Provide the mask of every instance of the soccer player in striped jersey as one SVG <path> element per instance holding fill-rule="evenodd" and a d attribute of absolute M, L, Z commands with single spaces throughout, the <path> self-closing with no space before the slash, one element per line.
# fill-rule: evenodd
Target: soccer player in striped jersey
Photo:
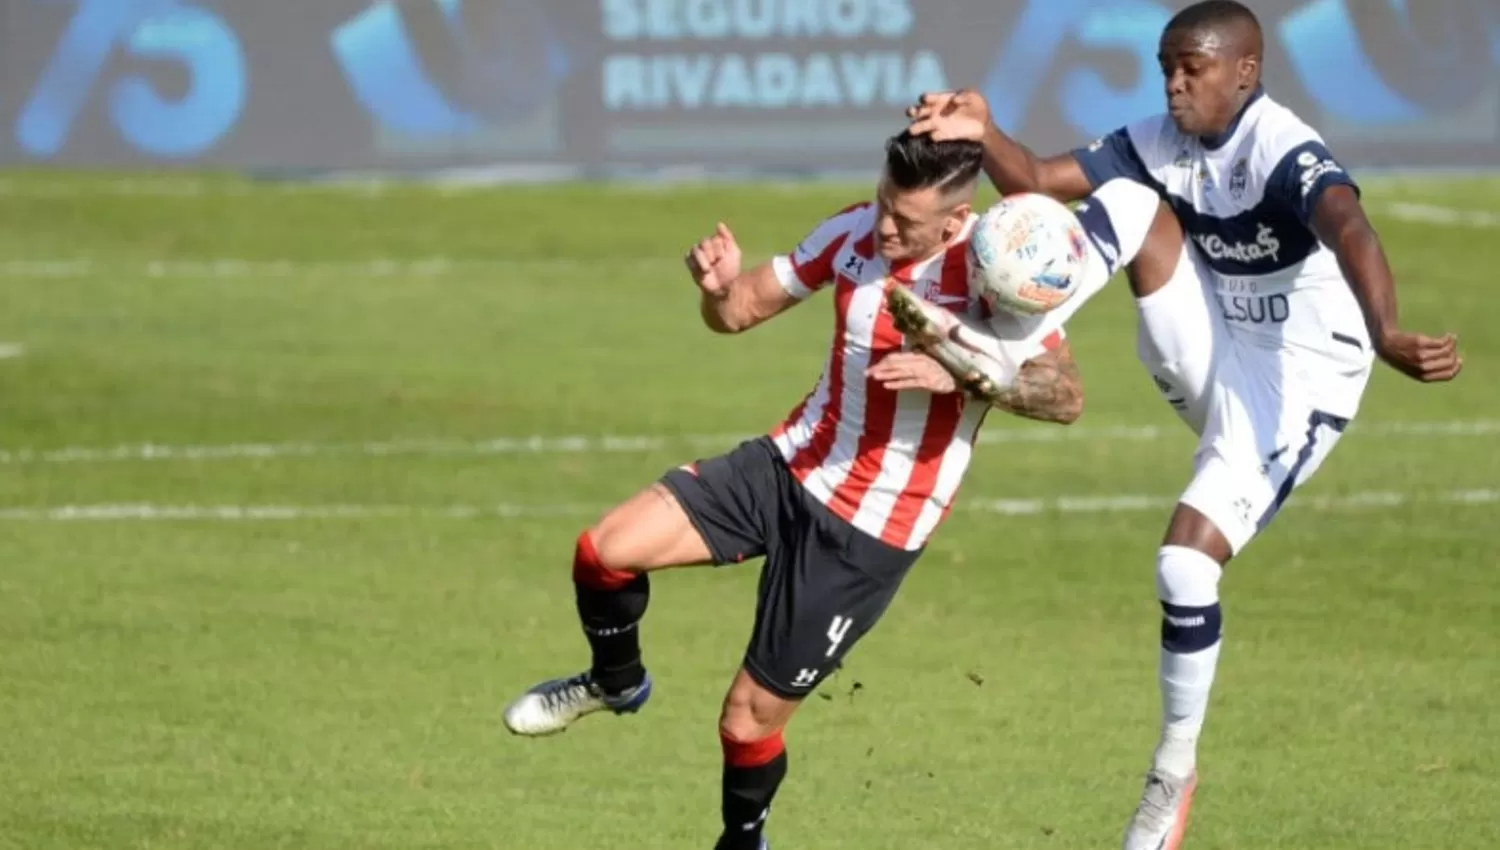
<path fill-rule="evenodd" d="M 940 142 L 904 132 L 887 143 L 885 164 L 873 202 L 850 206 L 816 225 L 795 249 L 747 269 L 733 233 L 723 224 L 691 250 L 685 261 L 700 293 L 702 320 L 717 333 L 740 334 L 824 291 L 833 308 L 833 334 L 824 371 L 811 392 L 774 429 L 723 454 L 676 468 L 608 513 L 577 539 L 572 571 L 578 613 L 593 657 L 587 672 L 534 686 L 506 709 L 504 721 L 515 734 L 538 736 L 559 732 L 586 714 L 635 712 L 645 704 L 654 686 L 642 661 L 639 633 L 654 570 L 691 565 L 729 565 L 764 557 L 756 611 L 747 651 L 724 699 L 719 724 L 723 755 L 720 850 L 759 850 L 773 795 L 788 770 L 782 731 L 798 707 L 882 615 L 933 532 L 948 514 L 986 413 L 994 408 L 1037 420 L 1069 424 L 1081 414 L 1082 386 L 1060 326 L 1066 311 L 1022 321 L 986 314 L 968 282 L 967 237 L 975 219 L 971 206 L 981 167 L 981 146 L 975 141 Z M 1013 368 L 956 377 L 899 331 L 887 297 L 898 290 L 949 310 L 989 321 L 990 341 Z M 982 399 L 964 390 L 982 385 Z"/>

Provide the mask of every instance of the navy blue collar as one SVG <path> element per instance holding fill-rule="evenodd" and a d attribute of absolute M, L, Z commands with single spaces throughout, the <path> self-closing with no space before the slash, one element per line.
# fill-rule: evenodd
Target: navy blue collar
<path fill-rule="evenodd" d="M 1206 150 L 1217 150 L 1227 143 L 1237 130 L 1244 116 L 1250 108 L 1254 104 L 1266 94 L 1262 85 L 1257 85 L 1244 104 L 1233 118 L 1224 132 L 1216 135 L 1198 137 Z"/>

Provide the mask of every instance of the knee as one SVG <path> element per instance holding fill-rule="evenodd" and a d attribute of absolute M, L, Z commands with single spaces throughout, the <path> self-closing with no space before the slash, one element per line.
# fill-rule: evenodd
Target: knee
<path fill-rule="evenodd" d="M 1234 549 L 1220 527 L 1200 510 L 1180 501 L 1170 520 L 1161 542 L 1163 549 L 1183 550 L 1164 567 L 1159 565 L 1159 570 L 1166 569 L 1188 581 L 1190 575 L 1210 572 L 1216 585 L 1223 565 L 1234 556 Z M 1212 561 L 1212 566 L 1201 564 L 1187 552 L 1200 554 Z M 1199 484 L 1196 480 L 1190 489 L 1196 488 Z"/>
<path fill-rule="evenodd" d="M 592 560 L 601 568 L 611 570 L 622 570 L 627 568 L 625 538 L 618 528 L 611 525 L 606 519 L 583 531 L 578 537 L 575 551 L 576 557 Z"/>
<path fill-rule="evenodd" d="M 1163 546 L 1158 554 L 1156 578 L 1163 615 L 1161 635 L 1163 647 L 1170 651 L 1182 653 L 1199 652 L 1212 646 L 1220 640 L 1222 629 L 1222 613 L 1217 590 L 1223 567 L 1213 558 L 1195 549 L 1179 546 Z"/>
<path fill-rule="evenodd" d="M 702 544 L 694 548 L 691 544 L 702 539 L 675 497 L 665 486 L 658 482 L 610 510 L 578 538 L 578 558 L 595 561 L 600 568 L 639 575 L 658 567 L 673 566 L 696 563 L 708 556 Z"/>
<path fill-rule="evenodd" d="M 576 541 L 573 563 L 573 579 L 578 584 L 602 590 L 617 590 L 633 580 L 638 573 L 626 564 L 621 554 L 622 547 L 617 541 L 617 537 L 607 532 L 601 533 L 600 525 L 580 533 Z"/>
<path fill-rule="evenodd" d="M 1213 557 L 1195 548 L 1177 545 L 1163 545 L 1158 553 L 1156 574 L 1159 598 L 1163 601 L 1181 605 L 1200 606 L 1211 604 L 1218 601 L 1218 586 L 1222 573 L 1222 567 Z"/>
<path fill-rule="evenodd" d="M 783 734 L 779 728 L 753 738 L 727 731 L 725 723 L 721 718 L 719 734 L 725 764 L 742 768 L 754 768 L 772 764 L 785 753 L 785 744 Z"/>
<path fill-rule="evenodd" d="M 601 570 L 633 572 L 639 570 L 643 556 L 643 543 L 650 538 L 654 518 L 649 508 L 655 504 L 638 494 L 613 507 L 598 518 L 594 524 L 580 534 L 577 541 L 577 557 L 594 561 Z"/>
<path fill-rule="evenodd" d="M 1157 209 L 1134 260 L 1126 266 L 1127 279 L 1136 298 L 1148 297 L 1168 285 L 1177 274 L 1185 254 L 1185 237 L 1180 223 L 1172 209 L 1164 202 L 1158 201 Z"/>
<path fill-rule="evenodd" d="M 771 738 L 779 738 L 783 724 L 781 701 L 764 692 L 759 688 L 737 682 L 725 697 L 719 720 L 719 733 L 726 746 L 735 743 L 748 745 Z"/>

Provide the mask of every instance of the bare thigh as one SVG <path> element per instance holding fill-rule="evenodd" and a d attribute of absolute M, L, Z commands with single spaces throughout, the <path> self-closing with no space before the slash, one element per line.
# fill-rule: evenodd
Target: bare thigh
<path fill-rule="evenodd" d="M 705 565 L 714 562 L 708 546 L 673 493 L 663 484 L 656 482 L 632 496 L 605 514 L 588 532 L 602 565 L 608 569 L 641 572 L 673 567 Z"/>

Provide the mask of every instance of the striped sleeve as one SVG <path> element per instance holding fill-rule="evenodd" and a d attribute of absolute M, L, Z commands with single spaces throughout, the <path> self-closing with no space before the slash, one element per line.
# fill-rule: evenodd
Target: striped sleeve
<path fill-rule="evenodd" d="M 854 231 L 868 214 L 869 204 L 858 204 L 846 208 L 821 222 L 806 235 L 793 251 L 772 258 L 772 266 L 781 285 L 790 294 L 799 299 L 807 298 L 831 281 L 834 276 L 833 262 Z"/>

